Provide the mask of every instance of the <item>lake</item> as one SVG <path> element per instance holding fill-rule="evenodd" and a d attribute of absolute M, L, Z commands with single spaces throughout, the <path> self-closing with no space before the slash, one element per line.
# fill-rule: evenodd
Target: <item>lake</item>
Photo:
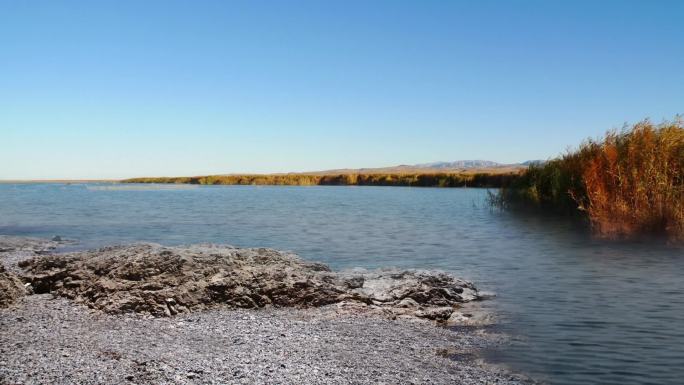
<path fill-rule="evenodd" d="M 487 190 L 476 189 L 378 187 L 172 186 L 92 184 L 0 184 L 0 234 L 46 237 L 55 235 L 78 240 L 80 249 L 125 242 L 150 241 L 170 245 L 204 242 L 224 243 L 247 247 L 269 247 L 293 251 L 307 259 L 325 262 L 335 269 L 389 267 L 440 269 L 473 281 L 481 289 L 498 293 L 492 304 L 502 320 L 498 328 L 512 336 L 512 344 L 501 351 L 491 353 L 489 358 L 551 384 L 681 384 L 684 378 L 684 248 L 645 242 L 620 243 L 592 240 L 588 234 L 563 219 L 510 213 L 492 209 L 486 204 Z"/>

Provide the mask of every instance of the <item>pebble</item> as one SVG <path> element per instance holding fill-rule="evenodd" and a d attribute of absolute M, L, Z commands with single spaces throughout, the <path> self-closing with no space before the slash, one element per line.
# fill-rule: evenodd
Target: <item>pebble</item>
<path fill-rule="evenodd" d="M 532 383 L 529 379 L 499 367 L 483 364 L 482 360 L 457 361 L 448 357 L 469 354 L 475 356 L 484 348 L 491 348 L 502 342 L 480 331 L 456 330 L 436 326 L 432 323 L 400 318 L 393 320 L 368 312 L 349 312 L 335 305 L 307 309 L 268 307 L 256 310 L 233 310 L 221 308 L 160 318 L 141 314 L 108 314 L 88 308 L 68 299 L 47 294 L 23 296 L 9 307 L 0 309 L 0 384 L 180 384 L 222 384 L 226 383 L 279 384 L 486 384 L 514 385 Z M 20 272 L 16 263 L 53 248 L 56 244 L 42 240 L 0 236 L 0 261 L 8 270 Z M 384 278 L 380 276 L 375 286 L 359 287 L 355 290 L 383 290 Z M 168 296 L 167 304 L 176 301 Z M 415 304 L 404 302 L 410 308 Z"/>
<path fill-rule="evenodd" d="M 0 310 L 0 346 L 14 348 L 3 351 L 0 369 L 0 383 L 45 384 L 121 384 L 124 378 L 126 383 L 177 384 L 216 384 L 240 382 L 255 384 L 359 384 L 376 383 L 399 384 L 498 384 L 507 385 L 527 383 L 525 378 L 501 369 L 479 364 L 478 360 L 458 362 L 438 354 L 439 350 L 476 352 L 495 343 L 482 334 L 458 332 L 426 323 L 339 314 L 334 306 L 310 309 L 211 310 L 159 320 L 136 316 L 94 314 L 84 307 L 65 299 L 44 294 L 24 297 L 13 307 Z M 161 328 L 183 322 L 185 327 Z M 57 334 L 54 324 L 62 326 Z"/>

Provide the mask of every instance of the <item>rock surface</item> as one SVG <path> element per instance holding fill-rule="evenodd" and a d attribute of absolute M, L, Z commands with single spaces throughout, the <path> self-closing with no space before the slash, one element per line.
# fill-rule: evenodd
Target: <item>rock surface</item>
<path fill-rule="evenodd" d="M 21 296 L 25 295 L 26 291 L 23 284 L 16 275 L 5 270 L 4 266 L 0 264 L 0 308 L 6 307 L 14 303 Z"/>
<path fill-rule="evenodd" d="M 13 272 L 18 274 L 23 271 L 17 266 L 19 262 L 32 258 L 38 255 L 49 253 L 59 246 L 62 242 L 58 242 L 37 238 L 22 237 L 14 236 L 0 235 L 0 265 L 3 265 L 7 271 Z"/>
<path fill-rule="evenodd" d="M 60 239 L 60 241 L 54 241 L 39 238 L 23 237 L 16 236 L 0 235 L 0 253 L 14 252 L 19 251 L 25 251 L 39 253 L 37 254 L 48 252 L 54 249 L 62 242 L 67 242 Z"/>
<path fill-rule="evenodd" d="M 22 261 L 53 250 L 59 243 L 36 238 L 30 238 L 0 235 L 0 308 L 9 306 L 17 301 L 17 299 L 28 293 L 28 291 L 19 277 L 21 270 L 17 265 L 18 261 Z"/>
<path fill-rule="evenodd" d="M 112 314 L 133 312 L 150 314 L 156 316 L 169 316 L 191 311 L 219 307 L 237 308 L 286 307 L 315 307 L 333 304 L 347 305 L 348 309 L 363 308 L 395 316 L 410 316 L 447 321 L 459 304 L 477 299 L 477 291 L 471 283 L 440 273 L 412 271 L 356 271 L 340 273 L 332 272 L 326 265 L 302 260 L 294 254 L 264 248 L 246 249 L 212 245 L 195 245 L 183 247 L 166 247 L 154 244 L 136 244 L 103 248 L 98 250 L 40 256 L 19 262 L 20 266 L 25 269 L 24 279 L 30 282 L 35 293 L 53 293 Z"/>

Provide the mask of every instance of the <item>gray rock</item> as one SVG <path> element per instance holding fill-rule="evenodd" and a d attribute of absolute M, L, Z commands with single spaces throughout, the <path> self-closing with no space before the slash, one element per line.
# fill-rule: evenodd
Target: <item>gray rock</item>
<path fill-rule="evenodd" d="M 26 294 L 26 289 L 24 285 L 16 275 L 6 270 L 2 264 L 0 264 L 0 308 L 7 307 L 14 303 L 19 298 Z"/>
<path fill-rule="evenodd" d="M 23 271 L 17 266 L 19 262 L 29 259 L 41 254 L 45 254 L 54 250 L 58 245 L 58 243 L 43 239 L 0 235 L 0 264 L 8 271 L 15 274 L 19 274 Z"/>
<path fill-rule="evenodd" d="M 181 247 L 165 247 L 154 244 L 136 244 L 124 246 L 106 247 L 98 250 L 41 256 L 19 263 L 25 270 L 24 279 L 31 283 L 36 293 L 51 293 L 69 298 L 93 308 L 110 313 L 135 312 L 163 316 L 216 307 L 242 308 L 281 307 L 315 307 L 342 302 L 364 304 L 399 314 L 408 314 L 398 309 L 412 308 L 424 310 L 418 317 L 439 320 L 448 318 L 447 309 L 464 302 L 477 298 L 477 291 L 472 284 L 443 273 L 420 271 L 384 271 L 344 273 L 333 273 L 326 265 L 304 261 L 295 255 L 270 249 L 241 249 L 228 246 L 200 245 Z"/>
<path fill-rule="evenodd" d="M 403 298 L 397 305 L 397 307 L 401 308 L 412 309 L 418 309 L 420 306 L 416 301 L 411 298 Z"/>
<path fill-rule="evenodd" d="M 496 320 L 493 312 L 487 310 L 477 302 L 469 302 L 461 305 L 452 313 L 446 321 L 446 325 L 475 326 L 479 327 L 496 324 Z"/>
<path fill-rule="evenodd" d="M 56 242 L 38 238 L 20 237 L 14 236 L 0 235 L 0 253 L 6 252 L 23 251 L 32 251 L 38 253 L 42 253 L 47 252 L 57 247 L 58 243 Z"/>
<path fill-rule="evenodd" d="M 454 307 L 434 307 L 423 310 L 420 310 L 415 313 L 417 317 L 443 321 L 449 319 L 454 311 Z"/>

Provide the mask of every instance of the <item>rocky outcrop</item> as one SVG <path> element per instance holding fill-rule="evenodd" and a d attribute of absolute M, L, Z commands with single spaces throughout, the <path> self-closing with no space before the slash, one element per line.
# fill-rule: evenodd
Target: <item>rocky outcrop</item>
<path fill-rule="evenodd" d="M 92 251 L 41 256 L 19 263 L 25 270 L 24 279 L 30 282 L 35 293 L 51 293 L 69 298 L 96 309 L 111 313 L 135 312 L 163 316 L 221 306 L 233 308 L 286 307 L 313 307 L 334 304 L 348 305 L 384 311 L 391 315 L 407 315 L 431 319 L 447 320 L 459 304 L 476 299 L 478 293 L 472 284 L 442 273 L 411 271 L 355 271 L 340 273 L 332 272 L 326 265 L 304 261 L 293 254 L 264 248 L 242 249 L 228 246 L 198 245 L 183 247 L 165 247 L 154 244 L 136 244 L 125 246 L 108 247 Z"/>
<path fill-rule="evenodd" d="M 63 241 L 57 242 L 44 239 L 14 236 L 0 235 L 0 264 L 9 272 L 20 274 L 21 270 L 18 266 L 19 262 L 44 254 L 51 252 L 61 244 L 70 243 L 74 241 Z"/>
<path fill-rule="evenodd" d="M 17 263 L 23 260 L 29 259 L 52 250 L 58 245 L 58 242 L 35 238 L 0 235 L 0 308 L 6 307 L 14 303 L 19 298 L 28 293 L 23 283 L 19 278 L 18 274 L 21 274 L 21 269 L 18 268 Z"/>
<path fill-rule="evenodd" d="M 26 294 L 26 291 L 23 284 L 16 275 L 5 270 L 4 266 L 0 263 L 0 308 L 6 307 L 12 304 L 20 297 Z"/>
<path fill-rule="evenodd" d="M 57 236 L 51 240 L 36 238 L 0 235 L 0 253 L 23 251 L 26 252 L 33 252 L 38 254 L 47 252 L 56 248 L 61 243 L 70 242 L 61 239 L 61 237 Z"/>

